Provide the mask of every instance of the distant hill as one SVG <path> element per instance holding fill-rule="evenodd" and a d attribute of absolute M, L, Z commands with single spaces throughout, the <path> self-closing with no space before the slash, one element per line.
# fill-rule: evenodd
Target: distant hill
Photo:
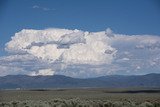
<path fill-rule="evenodd" d="M 19 88 L 26 89 L 30 89 L 39 88 L 37 89 L 44 88 L 70 88 L 89 87 L 114 87 L 118 88 L 131 87 L 160 87 L 160 74 L 156 74 L 152 73 L 153 74 L 141 75 L 133 75 L 129 76 L 123 75 L 112 75 L 99 77 L 93 78 L 82 79 L 69 77 L 61 75 L 45 76 L 36 76 L 18 75 L 10 75 L 2 77 L 0 77 L 0 89 L 14 89 Z"/>

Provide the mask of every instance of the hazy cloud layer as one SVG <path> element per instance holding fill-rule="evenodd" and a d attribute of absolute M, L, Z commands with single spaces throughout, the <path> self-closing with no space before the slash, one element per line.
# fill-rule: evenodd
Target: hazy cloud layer
<path fill-rule="evenodd" d="M 0 57 L 0 63 L 1 75 L 13 74 L 17 74 L 40 75 L 48 75 L 59 74 L 76 77 L 89 77 L 100 76 L 110 74 L 143 74 L 151 72 L 159 72 L 160 66 L 160 37 L 151 35 L 128 35 L 114 34 L 110 28 L 105 31 L 97 32 L 91 32 L 78 30 L 58 29 L 54 28 L 52 29 L 38 30 L 28 29 L 24 29 L 14 35 L 8 43 L 6 43 L 6 50 L 11 54 L 8 56 Z"/>

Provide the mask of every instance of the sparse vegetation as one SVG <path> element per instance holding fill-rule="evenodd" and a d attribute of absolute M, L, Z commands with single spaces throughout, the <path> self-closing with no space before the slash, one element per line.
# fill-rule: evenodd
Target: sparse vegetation
<path fill-rule="evenodd" d="M 160 104 L 158 103 L 153 103 L 149 102 L 145 101 L 147 102 L 138 103 L 125 100 L 126 101 L 112 101 L 108 100 L 104 101 L 96 100 L 97 101 L 93 100 L 89 100 L 73 99 L 67 99 L 69 100 L 61 99 L 52 99 L 54 100 L 46 101 L 19 101 L 3 102 L 0 103 L 0 107 L 160 107 Z"/>
<path fill-rule="evenodd" d="M 59 89 L 55 90 L 48 90 L 44 91 L 36 90 L 6 90 L 0 91 L 0 107 L 160 107 L 160 97 L 159 92 L 157 93 L 123 93 L 123 90 L 117 89 L 119 90 L 112 89 L 64 89 L 60 91 L 59 92 Z M 112 90 L 112 93 L 110 93 L 111 91 Z"/>

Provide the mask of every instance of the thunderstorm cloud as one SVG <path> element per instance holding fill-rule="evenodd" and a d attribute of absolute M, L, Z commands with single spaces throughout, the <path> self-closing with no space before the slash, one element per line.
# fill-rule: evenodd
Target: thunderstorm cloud
<path fill-rule="evenodd" d="M 83 77 L 81 78 L 99 76 L 111 74 L 143 74 L 153 72 L 159 72 L 160 66 L 160 37 L 153 35 L 131 35 L 115 34 L 112 30 L 108 28 L 107 30 L 98 32 L 92 32 L 77 30 L 78 29 L 73 30 L 53 28 L 51 29 L 38 30 L 28 29 L 24 29 L 21 31 L 16 33 L 12 37 L 10 41 L 6 43 L 5 50 L 10 54 L 7 56 L 0 57 L 0 75 L 19 74 L 25 74 L 34 76 L 37 75 L 51 75 L 58 74 L 70 76 L 75 77 Z"/>

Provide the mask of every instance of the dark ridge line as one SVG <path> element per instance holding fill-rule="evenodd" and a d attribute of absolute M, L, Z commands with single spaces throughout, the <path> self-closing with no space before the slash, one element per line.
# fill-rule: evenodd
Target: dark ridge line
<path fill-rule="evenodd" d="M 129 90 L 127 91 L 102 91 L 105 93 L 160 93 L 160 90 Z"/>

